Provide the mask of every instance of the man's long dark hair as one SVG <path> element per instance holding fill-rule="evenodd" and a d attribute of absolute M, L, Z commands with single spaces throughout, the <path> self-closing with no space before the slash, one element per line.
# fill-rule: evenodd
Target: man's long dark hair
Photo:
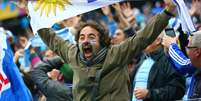
<path fill-rule="evenodd" d="M 95 29 L 99 32 L 100 44 L 102 47 L 108 47 L 110 44 L 109 32 L 108 32 L 107 28 L 100 24 L 94 21 L 90 20 L 89 20 L 85 22 L 81 22 L 77 29 L 77 34 L 76 32 L 75 39 L 78 44 L 78 42 L 80 34 L 80 32 L 84 27 L 89 26 Z"/>

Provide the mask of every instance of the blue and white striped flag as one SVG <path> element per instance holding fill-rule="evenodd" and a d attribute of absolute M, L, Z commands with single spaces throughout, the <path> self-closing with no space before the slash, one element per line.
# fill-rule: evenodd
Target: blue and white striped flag
<path fill-rule="evenodd" d="M 179 14 L 179 18 L 181 21 L 182 29 L 185 33 L 190 34 L 195 31 L 196 31 L 195 27 L 192 21 L 191 17 L 189 13 L 189 11 L 185 4 L 183 0 L 173 0 L 177 7 L 177 10 Z"/>

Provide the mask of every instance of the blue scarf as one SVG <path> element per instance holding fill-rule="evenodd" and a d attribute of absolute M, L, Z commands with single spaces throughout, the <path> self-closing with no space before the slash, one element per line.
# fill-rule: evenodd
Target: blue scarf
<path fill-rule="evenodd" d="M 140 87 L 147 88 L 147 85 L 149 74 L 150 71 L 155 62 L 151 57 L 147 57 L 140 66 L 136 74 L 134 81 L 133 80 L 134 90 L 136 87 Z M 141 99 L 139 100 L 134 96 L 136 95 L 133 95 L 132 101 L 143 101 Z"/>

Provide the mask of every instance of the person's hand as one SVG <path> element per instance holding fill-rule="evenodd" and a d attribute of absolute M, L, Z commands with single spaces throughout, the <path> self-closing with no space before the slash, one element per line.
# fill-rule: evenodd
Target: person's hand
<path fill-rule="evenodd" d="M 24 50 L 22 49 L 20 49 L 16 51 L 14 55 L 14 62 L 16 63 L 19 58 L 20 57 L 24 55 Z"/>
<path fill-rule="evenodd" d="M 111 14 L 111 11 L 109 6 L 105 6 L 107 7 L 102 7 L 101 9 L 104 15 L 109 16 L 107 15 Z"/>
<path fill-rule="evenodd" d="M 54 69 L 50 72 L 48 72 L 48 77 L 52 79 L 53 80 L 57 80 L 58 77 L 60 73 L 60 71 L 56 69 Z"/>
<path fill-rule="evenodd" d="M 121 8 L 119 3 L 116 3 L 111 6 L 116 10 L 117 13 L 121 13 L 121 11 L 122 13 Z"/>
<path fill-rule="evenodd" d="M 133 11 L 131 7 L 129 2 L 125 3 L 124 2 L 121 6 L 122 11 L 124 16 L 127 18 L 131 17 L 132 15 L 133 17 Z"/>
<path fill-rule="evenodd" d="M 192 0 L 192 6 L 191 4 L 190 14 L 193 15 L 196 13 L 201 13 L 201 1 L 199 0 Z"/>
<path fill-rule="evenodd" d="M 172 43 L 176 43 L 177 38 L 175 36 L 175 38 L 165 35 L 163 36 L 162 45 L 164 46 L 168 48 L 169 48 Z"/>
<path fill-rule="evenodd" d="M 174 14 L 176 6 L 173 1 L 174 0 L 164 0 L 166 6 L 165 9 L 169 12 L 173 13 Z"/>
<path fill-rule="evenodd" d="M 35 48 L 30 46 L 30 48 L 29 49 L 31 54 L 36 53 L 35 50 Z"/>
<path fill-rule="evenodd" d="M 20 49 L 15 52 L 15 56 L 19 56 L 17 57 L 23 56 L 24 52 L 24 50 L 22 49 Z"/>
<path fill-rule="evenodd" d="M 128 22 L 132 25 L 134 25 L 136 23 L 135 20 L 134 12 L 132 8 L 131 7 L 130 3 L 128 1 L 127 3 L 123 3 L 121 6 L 122 12 Z"/>
<path fill-rule="evenodd" d="M 137 87 L 136 88 L 134 91 L 134 93 L 137 99 L 142 99 L 146 98 L 149 92 L 149 90 L 145 88 Z"/>

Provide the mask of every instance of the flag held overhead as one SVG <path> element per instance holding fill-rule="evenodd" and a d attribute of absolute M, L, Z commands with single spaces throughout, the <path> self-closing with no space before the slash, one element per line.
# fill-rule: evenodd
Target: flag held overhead
<path fill-rule="evenodd" d="M 55 23 L 74 16 L 100 8 L 105 6 L 119 2 L 124 0 L 41 0 L 37 1 L 29 1 L 28 4 L 29 16 L 30 14 L 31 19 L 30 23 L 32 28 L 34 32 L 35 35 L 39 29 L 44 28 L 49 28 Z"/>

